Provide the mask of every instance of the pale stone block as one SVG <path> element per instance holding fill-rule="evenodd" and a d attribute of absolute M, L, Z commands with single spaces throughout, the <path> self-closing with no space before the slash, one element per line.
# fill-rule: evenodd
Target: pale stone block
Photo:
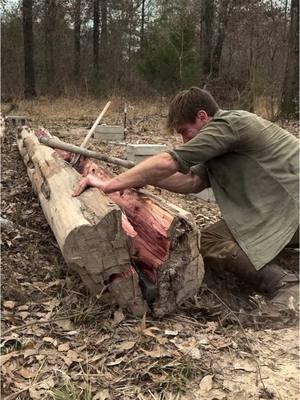
<path fill-rule="evenodd" d="M 166 145 L 154 144 L 128 144 L 127 147 L 127 159 L 136 163 L 138 163 L 142 161 L 146 158 L 160 153 L 166 151 L 167 147 Z"/>

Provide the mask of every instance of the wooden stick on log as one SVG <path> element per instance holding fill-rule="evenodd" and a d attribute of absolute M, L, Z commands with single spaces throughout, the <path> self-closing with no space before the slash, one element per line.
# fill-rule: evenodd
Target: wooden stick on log
<path fill-rule="evenodd" d="M 183 300 L 195 294 L 201 285 L 204 272 L 202 259 L 199 250 L 199 232 L 191 214 L 145 191 L 126 190 L 122 196 L 118 192 L 107 196 L 96 189 L 88 189 L 76 199 L 74 205 L 70 199 L 73 184 L 80 175 L 65 163 L 53 163 L 53 159 L 58 160 L 59 154 L 44 146 L 40 145 L 38 141 L 23 130 L 20 136 L 20 151 L 28 167 L 30 176 L 39 196 L 45 214 L 59 243 L 66 260 L 70 264 L 74 263 L 83 277 L 88 270 L 90 280 L 85 280 L 86 285 L 93 288 L 109 281 L 111 292 L 122 306 L 129 308 L 136 314 L 142 310 L 144 305 L 138 295 L 130 292 L 136 290 L 132 276 L 136 276 L 136 271 L 143 274 L 156 286 L 158 295 L 151 303 L 151 308 L 155 315 L 161 316 L 175 310 Z M 86 218 L 100 226 L 87 232 L 82 231 L 75 237 L 78 243 L 82 242 L 81 237 L 88 237 L 87 243 L 79 249 L 72 248 L 69 254 L 65 249 L 66 235 L 61 235 L 62 225 L 69 223 L 66 219 L 70 214 L 69 208 L 80 203 L 81 218 L 93 211 L 96 218 Z M 128 239 L 130 257 L 119 257 L 110 265 L 112 253 L 105 262 L 107 252 L 113 247 L 110 243 L 116 235 L 116 226 L 120 227 L 120 216 L 115 209 L 116 203 L 123 210 L 123 217 L 122 232 L 117 232 L 123 244 L 125 231 Z M 82 160 L 80 173 L 84 174 L 88 170 L 93 170 L 95 174 L 103 179 L 109 179 L 113 174 L 89 160 Z M 89 261 L 86 267 L 84 258 L 93 250 L 102 264 L 98 265 L 95 258 L 91 269 Z M 116 216 L 109 218 L 106 227 L 101 222 L 106 214 L 110 215 L 107 209 L 109 203 Z M 57 215 L 56 211 L 59 206 L 58 201 L 63 201 L 66 205 Z M 35 175 L 40 177 L 37 185 Z M 126 267 L 120 269 L 118 263 Z M 65 176 L 66 170 L 70 176 Z M 90 247 L 85 252 L 85 246 Z M 80 264 L 75 258 L 80 258 Z M 70 178 L 75 174 L 76 178 Z M 101 232 L 100 238 L 97 232 Z"/>
<path fill-rule="evenodd" d="M 95 151 L 88 150 L 59 140 L 57 138 L 49 137 L 39 137 L 40 144 L 41 143 L 54 149 L 59 149 L 73 153 L 79 154 L 89 158 L 97 159 L 105 162 L 115 164 L 127 168 L 131 168 L 135 166 L 135 162 L 120 159 L 115 157 L 111 157 L 106 155 L 103 155 Z"/>

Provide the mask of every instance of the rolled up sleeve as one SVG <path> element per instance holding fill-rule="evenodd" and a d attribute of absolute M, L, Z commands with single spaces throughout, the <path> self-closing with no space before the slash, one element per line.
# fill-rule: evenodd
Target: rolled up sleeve
<path fill-rule="evenodd" d="M 179 171 L 183 173 L 187 174 L 193 165 L 204 164 L 211 159 L 233 150 L 238 144 L 239 138 L 227 121 L 219 120 L 213 120 L 207 124 L 204 128 L 202 128 L 198 135 L 188 142 L 173 150 L 167 151 L 177 163 Z"/>

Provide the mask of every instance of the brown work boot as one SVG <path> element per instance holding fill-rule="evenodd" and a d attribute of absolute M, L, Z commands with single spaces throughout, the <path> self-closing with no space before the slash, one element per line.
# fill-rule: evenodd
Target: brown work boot
<path fill-rule="evenodd" d="M 258 293 L 262 294 L 269 299 L 267 302 L 273 307 L 273 306 L 279 311 L 289 310 L 293 308 L 297 311 L 299 303 L 299 277 L 296 272 L 288 271 L 283 268 L 279 265 L 273 262 L 268 263 L 264 267 L 257 271 L 247 256 L 239 246 L 235 246 L 228 257 L 226 258 L 225 269 L 232 272 L 238 276 Z"/>
<path fill-rule="evenodd" d="M 299 315 L 299 283 L 295 283 L 285 282 L 283 277 L 282 283 L 283 281 L 283 286 L 273 293 L 273 295 L 270 300 L 267 301 L 270 306 L 276 311 L 281 312 L 294 313 L 295 315 Z"/>

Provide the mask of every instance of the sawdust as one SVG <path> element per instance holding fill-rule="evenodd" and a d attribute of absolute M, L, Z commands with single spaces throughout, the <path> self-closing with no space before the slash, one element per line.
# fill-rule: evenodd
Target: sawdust
<path fill-rule="evenodd" d="M 213 292 L 209 292 L 204 286 L 196 297 L 182 306 L 177 313 L 163 320 L 152 320 L 150 315 L 139 321 L 112 306 L 102 304 L 100 299 L 91 299 L 79 279 L 69 272 L 34 194 L 16 146 L 13 130 L 7 130 L 2 146 L 2 217 L 13 223 L 2 226 L 2 334 L 1 350 L 3 399 L 171 399 L 297 399 L 299 394 L 299 333 L 296 325 L 274 331 L 278 321 L 270 319 L 251 322 L 247 314 L 232 312 L 221 303 Z M 50 104 L 44 101 L 37 103 L 22 103 L 20 109 L 31 116 L 33 127 L 42 123 L 54 134 L 60 134 L 63 139 L 79 145 L 101 106 L 92 102 L 81 109 L 83 102 Z M 180 142 L 178 138 L 162 134 L 164 108 L 160 105 L 129 106 L 127 143 L 167 143 L 170 147 Z M 155 192 L 193 213 L 200 228 L 216 221 L 219 217 L 218 207 L 214 204 L 154 189 Z M 90 148 L 125 159 L 126 146 L 98 143 L 93 139 Z M 232 305 L 236 299 L 230 290 L 232 285 L 227 287 L 218 282 L 215 291 L 223 300 Z M 122 116 L 122 101 L 108 113 L 107 122 L 120 123 Z M 297 130 L 297 124 L 293 123 L 291 130 Z M 114 172 L 120 172 L 119 168 L 113 167 Z M 145 117 L 145 108 L 150 117 Z"/>

